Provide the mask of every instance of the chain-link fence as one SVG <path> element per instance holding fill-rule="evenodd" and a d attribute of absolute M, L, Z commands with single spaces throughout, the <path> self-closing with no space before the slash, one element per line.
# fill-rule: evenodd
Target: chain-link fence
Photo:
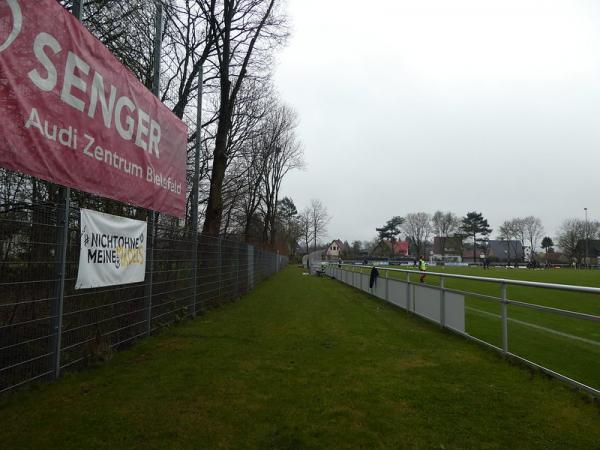
<path fill-rule="evenodd" d="M 156 332 L 165 326 L 217 306 L 221 303 L 238 297 L 249 291 L 259 282 L 287 265 L 287 258 L 257 248 L 242 242 L 193 234 L 189 228 L 182 227 L 177 220 L 165 217 L 155 222 L 152 264 L 147 264 L 146 282 L 92 289 L 75 290 L 80 247 L 79 209 L 72 205 L 69 215 L 63 303 L 59 306 L 60 276 L 60 237 L 59 203 L 45 202 L 16 204 L 0 210 L 0 393 L 35 380 L 51 379 L 63 370 L 80 367 L 107 359 L 112 353 L 139 338 Z M 131 216 L 139 215 L 139 210 L 131 209 Z M 120 213 L 129 207 L 120 204 Z"/>

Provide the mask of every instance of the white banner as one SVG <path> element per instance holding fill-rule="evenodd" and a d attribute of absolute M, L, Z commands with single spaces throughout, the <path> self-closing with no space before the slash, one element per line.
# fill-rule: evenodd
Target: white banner
<path fill-rule="evenodd" d="M 139 282 L 145 281 L 147 223 L 145 222 L 93 211 L 81 208 L 81 246 L 78 275 L 75 288 L 81 289 Z"/>

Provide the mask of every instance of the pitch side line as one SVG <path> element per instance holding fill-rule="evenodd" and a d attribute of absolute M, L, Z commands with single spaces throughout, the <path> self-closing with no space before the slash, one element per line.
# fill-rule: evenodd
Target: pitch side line
<path fill-rule="evenodd" d="M 543 326 L 537 325 L 527 322 L 516 319 L 508 318 L 508 321 L 516 323 L 533 328 L 540 330 L 563 337 L 571 339 L 580 341 L 591 345 L 600 346 L 600 342 L 576 336 L 551 329 Z M 479 313 L 485 315 L 491 316 L 497 318 L 501 318 L 501 316 L 497 314 L 481 310 L 476 308 L 470 307 L 465 307 L 465 309 Z"/>

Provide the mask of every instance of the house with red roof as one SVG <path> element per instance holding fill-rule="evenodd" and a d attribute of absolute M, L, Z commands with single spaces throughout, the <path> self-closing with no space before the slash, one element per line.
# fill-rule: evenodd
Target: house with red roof
<path fill-rule="evenodd" d="M 392 257 L 403 257 L 408 256 L 409 252 L 409 241 L 397 241 L 393 243 L 389 240 L 382 240 L 371 250 L 370 254 L 371 256 Z"/>

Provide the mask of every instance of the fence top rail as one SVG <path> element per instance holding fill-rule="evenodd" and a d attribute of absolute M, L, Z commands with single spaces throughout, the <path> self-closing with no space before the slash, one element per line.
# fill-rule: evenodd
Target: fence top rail
<path fill-rule="evenodd" d="M 444 278 L 464 279 L 474 281 L 496 283 L 508 285 L 514 285 L 538 288 L 550 289 L 597 294 L 600 294 L 600 288 L 593 287 L 572 285 L 552 283 L 536 282 L 510 279 L 453 274 L 449 274 L 440 272 L 435 272 L 427 271 L 428 275 Z M 397 269 L 384 266 L 345 264 L 345 263 L 340 266 L 355 267 L 361 267 L 370 269 L 376 267 L 380 270 L 386 270 L 396 272 L 421 275 L 423 273 L 417 270 Z M 331 265 L 338 266 L 341 264 L 335 263 L 330 263 Z"/>

